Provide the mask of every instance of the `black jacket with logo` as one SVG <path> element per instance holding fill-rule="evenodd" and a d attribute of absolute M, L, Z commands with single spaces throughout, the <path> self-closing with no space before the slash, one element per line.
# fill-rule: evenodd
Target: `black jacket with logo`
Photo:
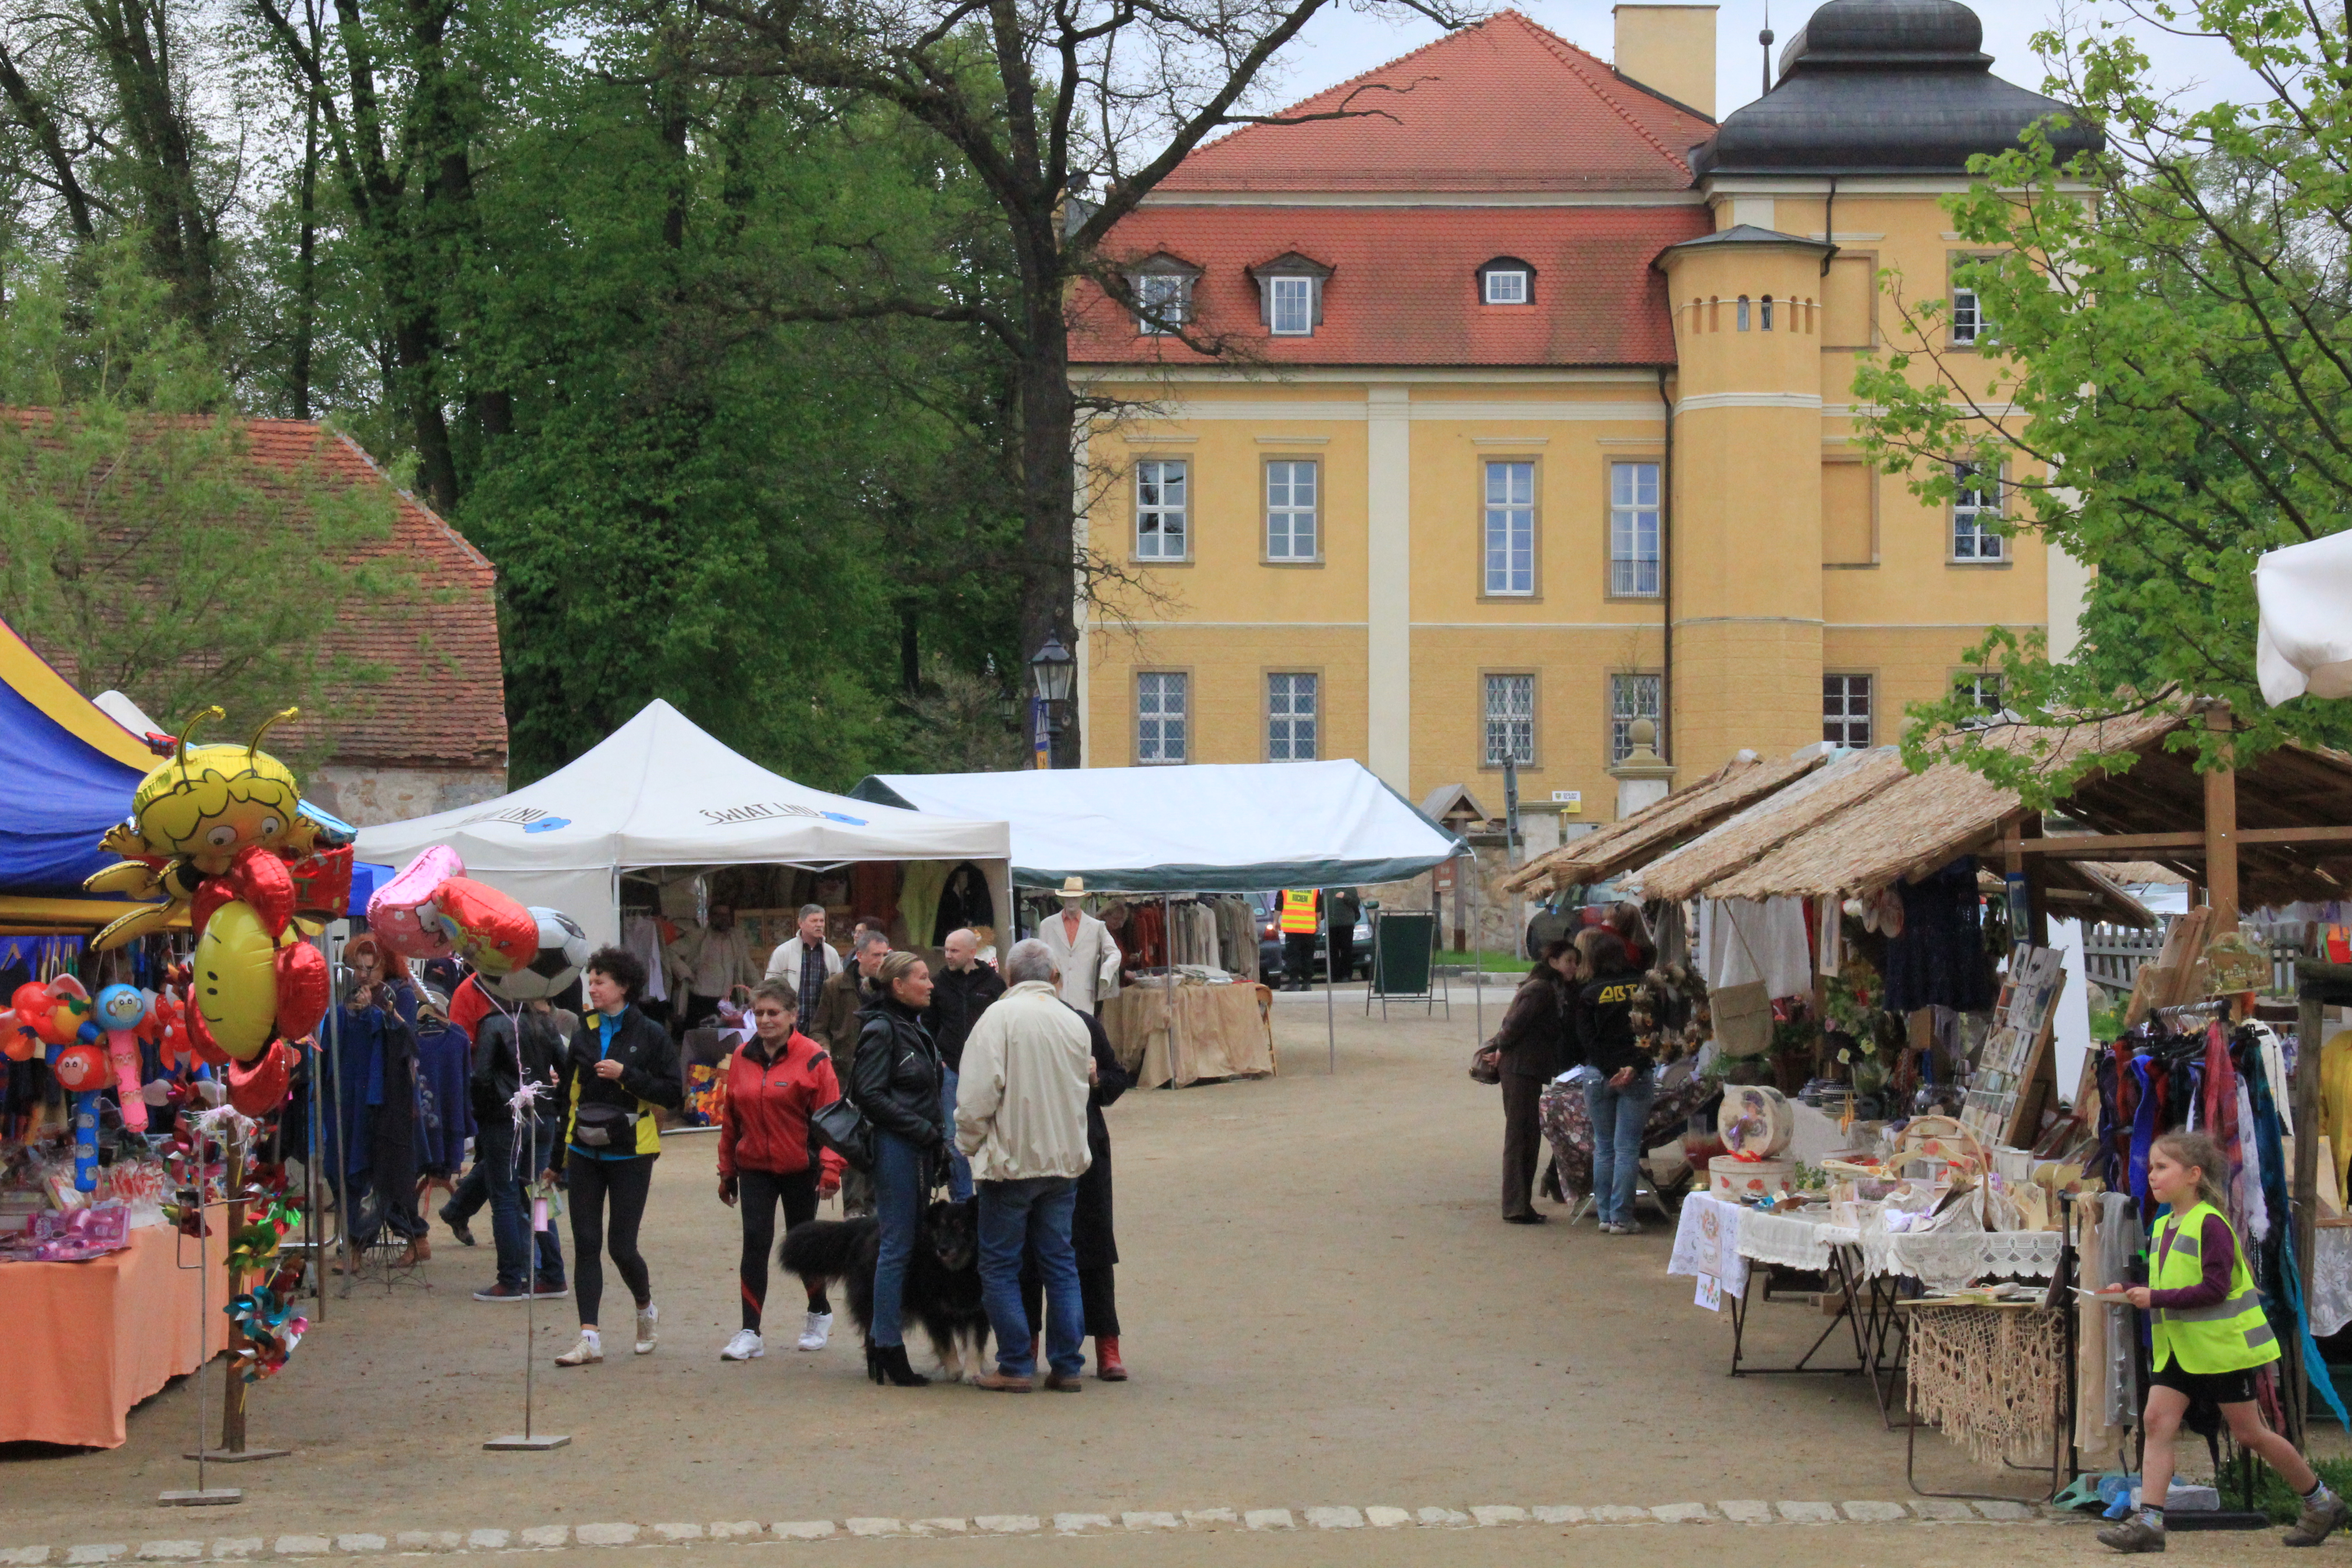
<path fill-rule="evenodd" d="M 1639 1047 L 1630 1017 L 1633 1003 L 1644 980 L 1641 974 L 1630 972 L 1594 979 L 1580 989 L 1576 1005 L 1577 1038 L 1583 1050 L 1585 1062 L 1608 1078 L 1628 1066 L 1647 1067 L 1651 1058 Z"/>

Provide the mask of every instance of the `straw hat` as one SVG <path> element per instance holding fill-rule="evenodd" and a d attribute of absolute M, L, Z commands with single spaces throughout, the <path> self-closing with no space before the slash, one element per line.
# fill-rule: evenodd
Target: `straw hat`
<path fill-rule="evenodd" d="M 1065 900 L 1075 900 L 1085 896 L 1086 890 L 1082 878 L 1075 875 L 1065 878 L 1056 896 Z"/>

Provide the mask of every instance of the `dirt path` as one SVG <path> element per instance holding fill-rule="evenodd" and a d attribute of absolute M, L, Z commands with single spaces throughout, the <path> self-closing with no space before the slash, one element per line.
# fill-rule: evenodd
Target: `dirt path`
<path fill-rule="evenodd" d="M 1504 1226 L 1496 1216 L 1499 1100 L 1462 1072 L 1474 1028 L 1466 1002 L 1446 1021 L 1341 1015 L 1339 1075 L 1325 1075 L 1321 998 L 1283 997 L 1276 1020 L 1286 1073 L 1276 1079 L 1130 1096 L 1113 1110 L 1129 1385 L 1091 1385 L 1083 1398 L 994 1396 L 957 1385 L 901 1392 L 867 1385 L 847 1323 L 828 1352 L 798 1355 L 782 1322 L 762 1362 L 721 1364 L 716 1352 L 736 1325 L 735 1217 L 714 1198 L 710 1137 L 675 1137 L 661 1160 L 645 1240 L 664 1318 L 659 1352 L 568 1373 L 547 1363 L 573 1336 L 569 1302 L 540 1310 L 540 1426 L 575 1439 L 551 1455 L 485 1455 L 480 1440 L 518 1426 L 523 1312 L 468 1299 L 491 1276 L 489 1248 L 460 1249 L 438 1226 L 429 1282 L 337 1299 L 283 1377 L 255 1389 L 252 1440 L 295 1448 L 294 1458 L 242 1470 L 248 1503 L 186 1528 L 213 1533 L 469 1529 L 609 1520 L 832 1519 L 1335 1505 L 1654 1504 L 1729 1499 L 1905 1499 L 1902 1437 L 1885 1431 L 1859 1379 L 1727 1379 L 1728 1322 L 1692 1306 L 1690 1282 L 1666 1278 L 1664 1232 L 1611 1240 L 1586 1226 Z M 0 1542 L 136 1541 L 173 1532 L 151 1501 L 160 1489 L 191 1485 L 192 1394 L 183 1381 L 136 1412 L 121 1450 L 13 1458 L 0 1472 Z M 1919 1448 L 1923 1484 L 2026 1494 L 2026 1478 L 1980 1472 L 1931 1435 Z M 1785 1352 L 1821 1325 L 1798 1306 L 1759 1310 L 1763 1350 Z M 1528 1529 L 1458 1560 L 1508 1562 L 1556 1532 Z M 1881 1560 L 1851 1528 L 1837 1536 L 1844 1560 Z M 1350 1558 L 1384 1562 L 1368 1531 L 1346 1538 Z M 1215 1557 L 1251 1563 L 1267 1547 L 1234 1543 Z"/>

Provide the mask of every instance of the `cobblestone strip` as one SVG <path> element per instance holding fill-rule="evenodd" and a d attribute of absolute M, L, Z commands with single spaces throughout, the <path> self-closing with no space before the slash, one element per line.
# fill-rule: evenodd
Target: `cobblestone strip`
<path fill-rule="evenodd" d="M 2016 1501 L 1918 1499 L 1908 1501 L 1725 1500 L 1657 1505 L 1479 1504 L 1467 1506 L 1323 1505 L 1295 1509 L 1205 1509 L 1177 1511 L 1076 1512 L 908 1520 L 877 1517 L 791 1521 L 614 1522 L 446 1531 L 158 1539 L 142 1542 L 0 1548 L 0 1568 L 97 1568 L 100 1565 L 192 1562 L 251 1563 L 269 1560 L 543 1551 L 571 1546 L 610 1548 L 677 1547 L 725 1542 L 814 1542 L 837 1538 L 963 1535 L 1115 1534 L 1175 1531 L 1309 1531 L 1543 1527 L 1571 1528 L 1709 1524 L 1832 1526 L 1849 1523 L 2040 1524 L 2081 1521 L 2082 1515 Z"/>

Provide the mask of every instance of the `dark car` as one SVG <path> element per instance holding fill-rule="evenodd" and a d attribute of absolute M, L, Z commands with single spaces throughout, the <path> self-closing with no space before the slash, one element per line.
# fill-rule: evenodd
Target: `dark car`
<path fill-rule="evenodd" d="M 1278 893 L 1248 894 L 1260 931 L 1259 972 L 1262 982 L 1271 984 L 1287 977 L 1285 941 L 1278 923 Z M 1369 979 L 1371 968 L 1370 925 L 1368 918 L 1360 918 L 1355 923 L 1349 974 L 1344 978 Z M 1316 936 L 1315 972 L 1319 978 L 1328 968 L 1327 935 L 1319 927 Z"/>

